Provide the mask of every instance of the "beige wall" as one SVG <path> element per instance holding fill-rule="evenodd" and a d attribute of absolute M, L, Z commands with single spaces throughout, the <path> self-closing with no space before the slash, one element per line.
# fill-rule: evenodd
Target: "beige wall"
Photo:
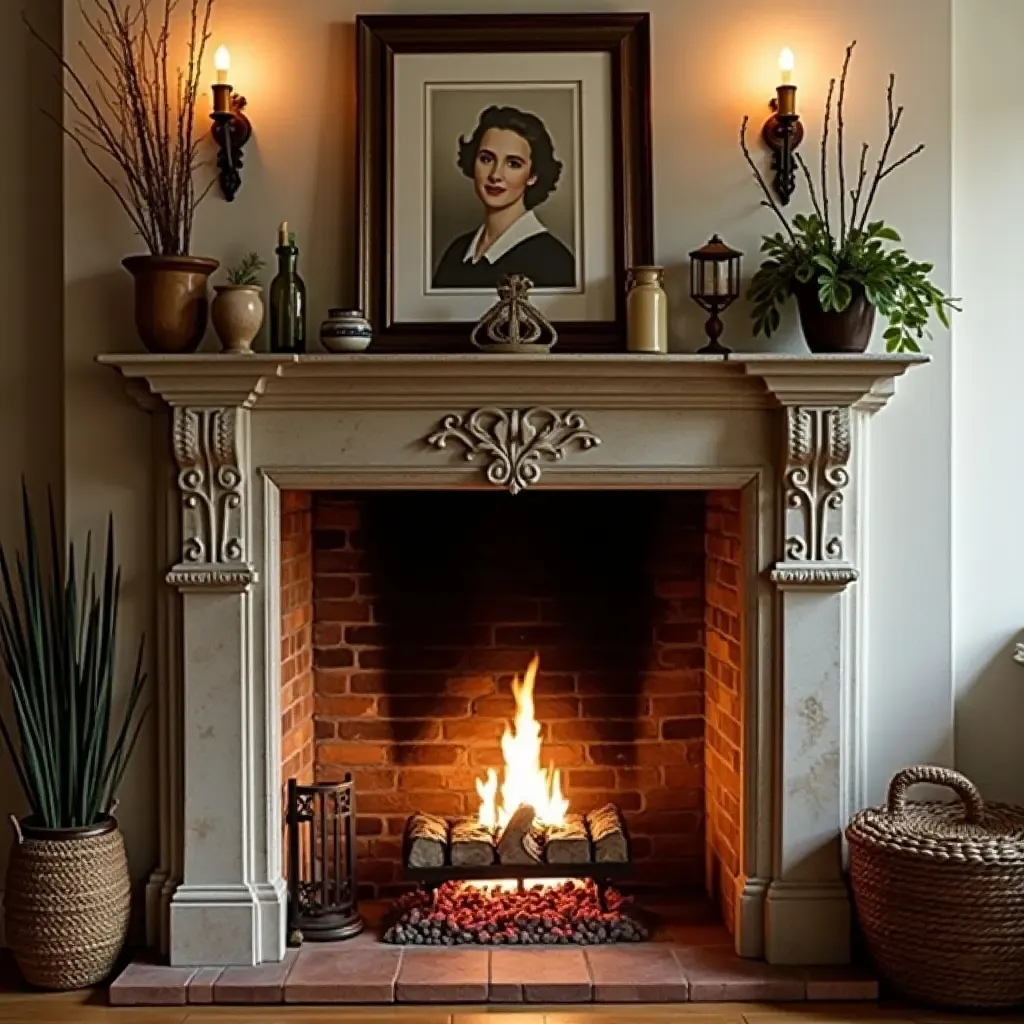
<path fill-rule="evenodd" d="M 847 116 L 853 152 L 862 136 L 877 142 L 884 127 L 884 92 L 888 71 L 899 71 L 899 98 L 907 103 L 904 144 L 925 140 L 929 148 L 908 173 L 891 178 L 876 211 L 894 219 L 917 255 L 935 261 L 940 282 L 948 282 L 950 260 L 950 0 L 794 0 L 782 6 L 757 0 L 652 0 L 656 256 L 668 267 L 675 349 L 689 351 L 701 345 L 699 315 L 685 296 L 686 254 L 716 232 L 747 253 L 747 273 L 753 272 L 760 232 L 773 229 L 738 151 L 737 130 L 744 111 L 760 122 L 777 79 L 776 56 L 784 44 L 796 50 L 800 105 L 809 121 L 805 155 L 814 157 L 826 80 L 839 69 L 847 40 L 859 40 Z M 354 15 L 358 10 L 472 11 L 509 9 L 509 2 L 373 2 L 350 0 L 217 0 L 214 46 L 223 41 L 233 49 L 235 87 L 247 95 L 256 135 L 246 152 L 243 190 L 232 206 L 213 196 L 199 212 L 194 253 L 231 261 L 252 247 L 271 258 L 277 222 L 286 218 L 298 233 L 314 328 L 327 306 L 352 301 L 351 254 L 354 244 Z M 868 590 L 870 797 L 875 799 L 892 770 L 910 760 L 951 758 L 950 543 L 950 367 L 948 338 L 940 335 L 932 345 L 936 363 L 901 382 L 899 399 L 877 419 L 871 479 L 874 538 Z M 115 377 L 92 363 L 97 352 L 137 350 L 130 322 L 130 284 L 118 260 L 140 248 L 113 202 L 72 151 L 65 154 L 66 322 L 65 344 L 67 505 L 72 533 L 101 525 L 109 509 L 115 514 L 126 575 L 126 637 L 152 625 L 152 594 L 160 579 L 152 563 L 150 420 L 125 398 Z M 134 875 L 142 878 L 155 857 L 154 760 L 151 742 L 143 748 L 124 787 L 122 812 Z M 517 11 L 613 9 L 616 3 L 516 0 Z M 726 341 L 745 349 L 765 347 L 750 339 L 743 307 L 728 314 Z M 66 7 L 68 48 L 80 35 L 76 2 Z M 772 348 L 800 349 L 793 318 Z"/>
<path fill-rule="evenodd" d="M 4 152 L 0 166 L 0 418 L 0 544 L 17 544 L 21 537 L 20 478 L 24 474 L 36 499 L 44 502 L 46 485 L 52 486 L 59 510 L 63 492 L 62 411 L 62 179 L 60 130 L 41 113 L 60 114 L 59 91 L 53 81 L 52 68 L 43 65 L 41 47 L 31 40 L 21 20 L 20 4 L 0 3 L 0 94 L 4 99 Z M 33 24 L 47 39 L 60 42 L 61 0 L 35 0 L 30 6 Z M 24 806 L 6 753 L 0 755 L 0 787 L 3 815 Z M 6 838 L 0 838 L 0 873 L 5 869 L 8 845 Z"/>

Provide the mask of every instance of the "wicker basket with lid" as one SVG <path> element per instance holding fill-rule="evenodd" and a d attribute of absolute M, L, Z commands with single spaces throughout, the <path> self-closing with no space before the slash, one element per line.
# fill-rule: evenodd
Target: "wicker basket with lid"
<path fill-rule="evenodd" d="M 854 816 L 845 833 L 850 844 L 850 870 L 854 900 L 867 945 L 882 975 L 904 994 L 928 1002 L 957 1007 L 998 1008 L 1024 1003 L 1024 808 L 984 801 L 975 786 L 963 775 L 944 768 L 921 766 L 901 770 L 890 782 L 886 807 L 865 810 Z M 907 790 L 918 782 L 948 786 L 960 797 L 955 803 L 907 802 Z"/>

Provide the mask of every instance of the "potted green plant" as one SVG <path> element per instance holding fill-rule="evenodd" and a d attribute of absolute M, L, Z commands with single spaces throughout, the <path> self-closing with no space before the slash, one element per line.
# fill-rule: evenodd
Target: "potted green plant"
<path fill-rule="evenodd" d="M 215 296 L 211 310 L 213 325 L 221 341 L 223 352 L 236 354 L 252 354 L 251 346 L 262 325 L 264 314 L 259 273 L 266 265 L 256 252 L 250 252 L 227 272 L 228 284 L 215 286 Z"/>
<path fill-rule="evenodd" d="M 82 0 L 82 16 L 95 42 L 78 44 L 88 68 L 88 81 L 51 45 L 28 26 L 63 67 L 69 115 L 61 126 L 88 164 L 110 190 L 147 246 L 148 254 L 127 256 L 121 263 L 135 278 L 135 324 L 144 345 L 155 353 L 193 352 L 202 341 L 208 319 L 208 278 L 219 266 L 217 260 L 191 255 L 194 212 L 215 181 L 198 192 L 195 179 L 200 161 L 200 141 L 194 121 L 214 0 L 195 0 L 191 3 L 184 47 L 173 37 L 172 24 L 180 22 L 176 0 L 160 0 L 157 14 L 151 14 L 152 0 L 130 3 L 119 0 Z M 172 67 L 171 53 L 187 52 L 187 68 Z"/>
<path fill-rule="evenodd" d="M 115 561 L 112 527 L 108 527 L 104 564 L 99 574 L 91 566 L 91 544 L 88 540 L 80 576 L 73 544 L 64 558 L 51 501 L 48 544 L 41 549 L 28 499 L 23 489 L 24 549 L 13 561 L 0 545 L 0 653 L 11 693 L 14 722 L 0 715 L 0 731 L 31 813 L 19 820 L 12 816 L 16 833 L 4 885 L 6 940 L 26 981 L 40 987 L 62 990 L 89 986 L 108 976 L 123 946 L 129 922 L 130 883 L 124 845 L 114 814 L 115 796 L 138 737 L 145 710 L 139 705 L 145 683 L 141 642 L 134 671 L 122 701 L 116 693 L 120 676 L 115 666 L 120 577 Z"/>
<path fill-rule="evenodd" d="M 902 247 L 899 233 L 882 220 L 868 220 L 880 184 L 925 149 L 922 143 L 895 160 L 889 156 L 905 109 L 894 105 L 895 75 L 889 75 L 887 135 L 869 182 L 868 171 L 869 144 L 862 143 L 856 185 L 847 192 L 844 109 L 847 79 L 855 42 L 846 51 L 835 108 L 836 172 L 838 183 L 838 212 L 830 209 L 830 129 L 836 81 L 831 79 L 825 107 L 818 190 L 804 159 L 798 154 L 794 157 L 807 185 L 813 212 L 786 218 L 751 156 L 746 141 L 748 118 L 744 118 L 740 136 L 741 149 L 765 197 L 761 204 L 773 210 L 784 230 L 763 238 L 761 250 L 766 256 L 753 277 L 749 293 L 753 305 L 754 333 L 769 336 L 780 326 L 780 308 L 792 297 L 796 298 L 802 330 L 809 348 L 815 353 L 864 352 L 870 342 L 876 311 L 888 320 L 884 336 L 887 352 L 918 352 L 933 314 L 948 329 L 949 311 L 961 308 L 930 279 L 932 263 L 914 261 Z"/>

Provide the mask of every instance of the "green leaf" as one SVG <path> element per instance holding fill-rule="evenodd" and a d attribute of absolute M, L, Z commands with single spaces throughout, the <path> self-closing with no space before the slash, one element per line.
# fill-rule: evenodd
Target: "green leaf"
<path fill-rule="evenodd" d="M 902 242 L 901 237 L 897 231 L 891 227 L 880 225 L 877 230 L 873 232 L 875 237 L 895 242 Z"/>
<path fill-rule="evenodd" d="M 795 275 L 796 280 L 803 284 L 808 284 L 813 278 L 815 273 L 813 265 L 807 264 L 803 264 L 797 268 Z"/>

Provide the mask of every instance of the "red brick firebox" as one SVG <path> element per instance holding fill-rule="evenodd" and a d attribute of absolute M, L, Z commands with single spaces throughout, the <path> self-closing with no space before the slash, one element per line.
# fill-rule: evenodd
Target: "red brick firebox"
<path fill-rule="evenodd" d="M 680 889 L 702 884 L 705 877 L 705 786 L 711 796 L 708 838 L 721 874 L 732 870 L 739 837 L 728 828 L 737 818 L 739 765 L 730 763 L 738 784 L 720 764 L 740 708 L 718 698 L 732 682 L 729 641 L 740 636 L 735 572 L 739 562 L 738 508 L 732 495 L 691 492 L 546 492 L 517 496 L 487 492 L 319 493 L 312 495 L 312 531 L 315 766 L 318 780 L 331 780 L 353 770 L 357 786 L 360 876 L 365 895 L 387 896 L 401 889 L 400 837 L 407 815 L 419 809 L 451 816 L 476 811 L 475 779 L 501 763 L 499 738 L 514 709 L 509 685 L 536 651 L 540 656 L 536 711 L 543 728 L 544 755 L 562 769 L 564 790 L 573 809 L 585 811 L 613 799 L 627 816 L 641 885 Z M 714 760 L 705 758 L 705 680 L 714 680 Z"/>

